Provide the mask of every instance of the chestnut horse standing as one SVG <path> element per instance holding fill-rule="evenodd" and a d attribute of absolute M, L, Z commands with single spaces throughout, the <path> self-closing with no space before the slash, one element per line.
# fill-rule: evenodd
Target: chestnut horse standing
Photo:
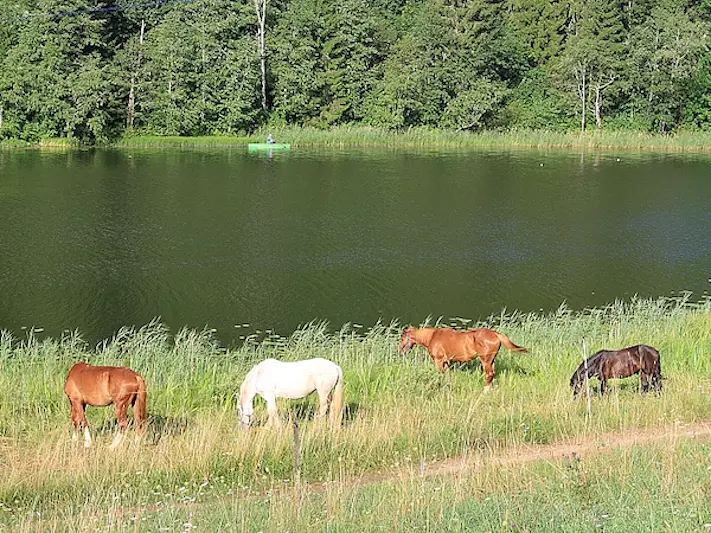
<path fill-rule="evenodd" d="M 79 362 L 72 367 L 68 375 L 64 389 L 71 405 L 71 416 L 74 427 L 73 440 L 77 440 L 77 432 L 83 428 L 85 440 L 85 447 L 91 447 L 92 441 L 85 413 L 86 405 L 97 406 L 107 406 L 114 403 L 119 425 L 119 430 L 114 439 L 110 449 L 116 448 L 121 442 L 128 424 L 127 411 L 129 405 L 133 405 L 137 432 L 140 436 L 145 430 L 147 414 L 147 395 L 145 381 L 141 375 L 127 367 L 99 366 L 94 366 L 84 362 Z"/>
<path fill-rule="evenodd" d="M 581 391 L 586 378 L 597 377 L 600 381 L 600 393 L 604 394 L 609 379 L 620 378 L 626 378 L 639 372 L 641 381 L 641 393 L 645 393 L 649 390 L 650 384 L 655 391 L 660 392 L 662 388 L 661 361 L 659 352 L 653 347 L 646 345 L 638 345 L 615 351 L 611 350 L 601 350 L 591 356 L 579 366 L 571 377 L 570 385 L 576 397 Z"/>
<path fill-rule="evenodd" d="M 478 356 L 482 363 L 483 369 L 486 375 L 486 390 L 490 390 L 495 374 L 495 367 L 494 360 L 502 344 L 512 351 L 527 352 L 528 350 L 515 344 L 505 335 L 494 330 L 486 328 L 481 328 L 473 330 L 460 331 L 449 328 L 415 328 L 411 326 L 404 330 L 399 348 L 401 353 L 408 354 L 414 345 L 420 345 L 426 348 L 433 359 L 438 370 L 443 371 L 448 368 L 451 362 L 467 362 Z"/>

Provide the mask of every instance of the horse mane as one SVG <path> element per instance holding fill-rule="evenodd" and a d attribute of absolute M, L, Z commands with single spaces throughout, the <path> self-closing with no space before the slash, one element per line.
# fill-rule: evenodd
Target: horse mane
<path fill-rule="evenodd" d="M 412 328 L 411 336 L 416 343 L 424 347 L 428 347 L 432 340 L 433 336 L 437 330 L 437 328 L 428 327 L 424 328 Z"/>
<path fill-rule="evenodd" d="M 245 397 L 250 394 L 248 390 L 252 383 L 254 381 L 259 370 L 259 363 L 258 365 L 253 366 L 246 375 L 240 387 L 240 395 L 239 399 L 240 401 L 240 405 L 245 401 Z"/>
<path fill-rule="evenodd" d="M 605 350 L 600 350 L 589 357 L 586 363 L 583 363 L 583 368 L 585 368 L 585 364 L 587 364 L 588 377 L 600 374 L 600 368 L 605 358 L 607 351 Z"/>
<path fill-rule="evenodd" d="M 589 357 L 583 362 L 579 366 L 571 378 L 571 386 L 587 377 L 588 379 L 593 376 L 599 375 L 601 368 L 601 366 L 605 358 L 606 350 L 600 350 Z"/>

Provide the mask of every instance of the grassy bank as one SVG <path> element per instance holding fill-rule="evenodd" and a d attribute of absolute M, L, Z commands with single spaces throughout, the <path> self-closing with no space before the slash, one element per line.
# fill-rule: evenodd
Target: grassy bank
<path fill-rule="evenodd" d="M 326 531 L 344 533 L 403 531 L 480 533 L 601 531 L 633 533 L 664 532 L 704 532 L 711 529 L 711 511 L 708 504 L 708 495 L 711 488 L 707 467 L 711 462 L 711 447 L 708 443 L 670 439 L 661 443 L 584 457 L 562 457 L 554 461 L 536 461 L 520 464 L 484 466 L 473 475 L 449 474 L 424 478 L 402 468 L 392 480 L 363 485 L 328 485 L 323 490 L 298 492 L 293 488 L 249 498 L 237 495 L 214 482 L 182 485 L 177 494 L 156 491 L 155 504 L 141 508 L 122 507 L 117 493 L 95 494 L 77 514 L 49 519 L 27 517 L 17 523 L 15 531 L 110 531 L 123 532 L 146 531 L 248 531 L 269 533 Z"/>
<path fill-rule="evenodd" d="M 175 531 L 191 520 L 199 521 L 201 530 L 220 530 L 219 524 L 244 522 L 246 530 L 257 530 L 270 519 L 269 531 L 281 530 L 273 524 L 294 524 L 293 532 L 332 525 L 331 531 L 360 531 L 369 506 L 386 498 L 393 498 L 381 530 L 411 529 L 410 524 L 433 531 L 453 512 L 476 515 L 482 512 L 494 523 L 502 524 L 506 513 L 530 517 L 543 512 L 535 501 L 547 500 L 545 485 L 560 483 L 562 467 L 532 478 L 524 473 L 487 484 L 477 478 L 454 481 L 440 488 L 461 495 L 438 502 L 428 500 L 439 492 L 423 481 L 401 487 L 396 483 L 357 488 L 351 483 L 378 473 L 409 471 L 444 458 L 503 452 L 515 446 L 546 443 L 631 428 L 654 428 L 711 419 L 711 306 L 665 299 L 641 300 L 575 313 L 562 308 L 555 313 L 492 317 L 486 324 L 505 331 L 516 343 L 529 347 L 531 355 L 513 354 L 503 349 L 497 360 L 498 373 L 494 392 L 483 394 L 484 379 L 478 363 L 457 367 L 447 375 L 438 375 L 425 352 L 418 348 L 407 359 L 397 354 L 398 326 L 376 326 L 366 331 L 345 327 L 336 335 L 313 325 L 288 337 L 252 338 L 238 350 L 223 350 L 207 332 L 182 331 L 172 337 L 159 323 L 123 332 L 97 348 L 86 346 L 76 334 L 60 339 L 16 341 L 5 333 L 0 338 L 0 459 L 4 474 L 0 482 L 0 529 L 63 529 L 63 524 L 76 524 L 75 530 L 94 530 L 112 520 L 109 530 L 157 530 L 157 522 L 132 521 L 125 509 L 151 510 Z M 279 404 L 283 414 L 303 419 L 302 480 L 309 482 L 329 482 L 331 488 L 309 497 L 297 521 L 291 497 L 263 498 L 264 490 L 278 494 L 295 483 L 291 428 L 272 431 L 259 427 L 247 432 L 237 429 L 235 392 L 251 364 L 270 356 L 288 360 L 324 356 L 341 364 L 345 371 L 347 410 L 344 427 L 335 434 L 311 419 L 315 399 Z M 113 409 L 89 408 L 88 417 L 95 431 L 96 446 L 88 452 L 70 441 L 69 408 L 61 389 L 69 367 L 80 358 L 95 363 L 130 365 L 145 375 L 149 388 L 150 433 L 144 443 L 129 442 L 116 454 L 107 451 L 114 427 Z M 665 380 L 662 396 L 640 397 L 637 377 L 615 383 L 611 395 L 593 398 L 590 415 L 583 400 L 573 401 L 567 381 L 582 357 L 583 337 L 590 351 L 645 342 L 660 349 Z M 584 525 L 595 516 L 597 507 L 578 516 L 569 496 L 553 526 L 566 514 Z M 644 493 L 643 475 L 630 457 L 622 454 L 621 465 Z M 614 501 L 617 489 L 604 480 L 588 498 Z M 704 484 L 707 460 L 687 465 Z M 687 488 L 682 477 L 664 489 L 669 497 Z M 686 464 L 685 454 L 708 454 L 708 448 L 681 450 L 679 462 Z M 258 427 L 265 419 L 264 406 L 257 405 Z M 695 501 L 688 502 L 688 512 L 700 516 Z M 457 483 L 474 483 L 459 492 Z M 706 484 L 687 487 L 703 491 Z"/>
<path fill-rule="evenodd" d="M 280 142 L 287 142 L 296 147 L 318 147 L 339 148 L 354 147 L 369 148 L 378 147 L 420 149 L 528 148 L 545 149 L 561 148 L 566 149 L 593 150 L 617 149 L 680 152 L 689 151 L 694 152 L 711 150 L 711 134 L 683 132 L 670 135 L 663 135 L 616 131 L 589 132 L 582 136 L 579 132 L 557 132 L 542 130 L 513 130 L 504 132 L 490 131 L 475 133 L 417 128 L 401 132 L 377 128 L 344 126 L 325 130 L 306 128 L 266 128 L 249 136 L 179 137 L 139 136 L 124 138 L 114 145 L 127 148 L 168 147 L 235 146 L 251 142 L 264 142 L 269 132 Z"/>

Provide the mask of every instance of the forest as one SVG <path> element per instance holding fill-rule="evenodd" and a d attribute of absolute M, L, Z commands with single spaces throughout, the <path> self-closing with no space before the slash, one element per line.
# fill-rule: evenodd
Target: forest
<path fill-rule="evenodd" d="M 340 125 L 366 125 L 397 131 L 414 127 L 467 131 L 531 129 L 558 131 L 622 130 L 665 133 L 711 129 L 711 0 L 107 0 L 3 0 L 0 4 L 0 139 L 36 140 L 57 137 L 97 144 L 136 134 L 195 136 L 249 133 L 267 124 L 327 128 Z"/>

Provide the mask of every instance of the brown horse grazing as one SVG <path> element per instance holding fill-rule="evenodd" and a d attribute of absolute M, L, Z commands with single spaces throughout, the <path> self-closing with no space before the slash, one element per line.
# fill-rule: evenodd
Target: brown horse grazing
<path fill-rule="evenodd" d="M 145 381 L 141 375 L 126 367 L 100 366 L 94 366 L 84 362 L 79 362 L 72 367 L 68 375 L 64 389 L 71 405 L 71 416 L 74 427 L 73 440 L 77 440 L 77 431 L 83 428 L 85 440 L 85 447 L 90 447 L 92 442 L 85 413 L 86 405 L 97 406 L 107 406 L 114 403 L 119 425 L 119 429 L 110 448 L 115 449 L 121 442 L 128 424 L 127 411 L 129 405 L 133 405 L 138 435 L 144 434 L 147 415 L 147 395 Z"/>
<path fill-rule="evenodd" d="M 451 362 L 467 362 L 479 356 L 486 376 L 486 390 L 490 390 L 495 374 L 495 367 L 494 360 L 502 344 L 512 351 L 527 352 L 527 349 L 516 345 L 505 335 L 494 330 L 486 328 L 481 328 L 473 330 L 460 331 L 449 328 L 421 328 L 407 327 L 403 333 L 399 349 L 401 353 L 406 354 L 416 345 L 420 345 L 426 348 L 433 359 L 438 370 L 443 371 L 448 368 Z"/>
<path fill-rule="evenodd" d="M 577 396 L 581 391 L 586 378 L 597 377 L 600 381 L 600 392 L 604 393 L 607 387 L 607 379 L 624 378 L 640 373 L 641 383 L 641 393 L 645 393 L 649 390 L 650 384 L 647 377 L 651 376 L 651 386 L 655 391 L 660 392 L 662 388 L 661 362 L 659 353 L 655 348 L 645 345 L 637 345 L 617 351 L 602 350 L 595 353 L 579 366 L 572 376 L 570 382 L 574 395 Z"/>

